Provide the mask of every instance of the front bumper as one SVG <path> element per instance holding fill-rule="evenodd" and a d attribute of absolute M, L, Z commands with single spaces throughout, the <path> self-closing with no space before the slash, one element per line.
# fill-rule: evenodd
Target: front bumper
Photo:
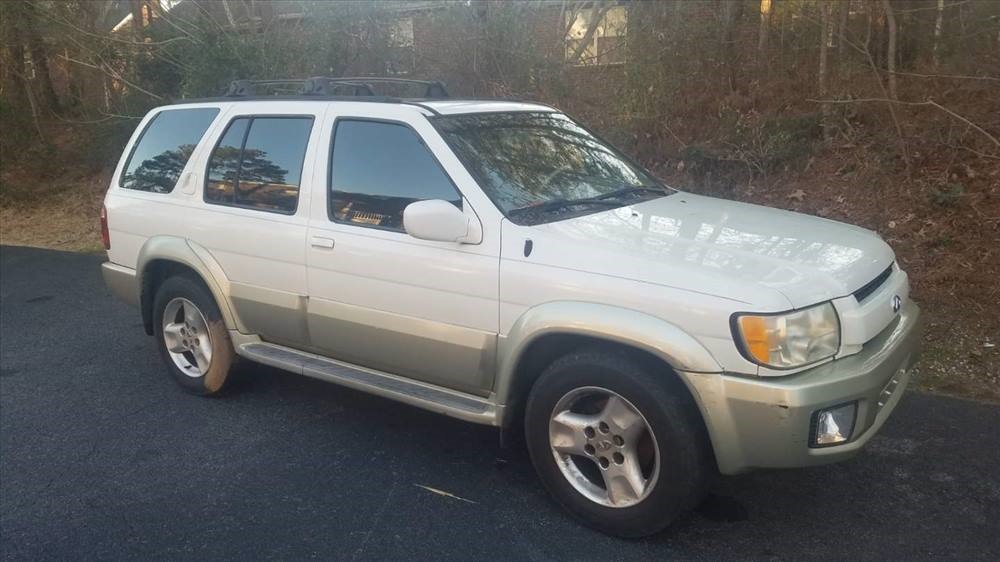
<path fill-rule="evenodd" d="M 763 379 L 713 374 L 684 373 L 696 395 L 710 435 L 720 471 L 724 474 L 735 474 L 758 468 L 789 468 L 836 462 L 857 454 L 879 429 L 898 403 L 909 381 L 909 369 L 919 354 L 920 332 L 920 310 L 911 300 L 891 326 L 866 344 L 861 352 L 790 376 Z M 852 439 L 842 445 L 810 449 L 810 422 L 815 411 L 855 400 L 859 405 Z"/>

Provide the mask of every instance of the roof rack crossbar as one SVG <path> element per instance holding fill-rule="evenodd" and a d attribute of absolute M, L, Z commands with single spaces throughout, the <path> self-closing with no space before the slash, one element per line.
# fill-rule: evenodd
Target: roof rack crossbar
<path fill-rule="evenodd" d="M 340 77 L 336 78 L 324 77 L 313 77 L 306 80 L 303 85 L 303 94 L 328 94 L 330 89 L 342 85 L 366 89 L 364 95 L 375 95 L 371 84 L 398 84 L 423 86 L 425 90 L 423 98 L 445 98 L 450 97 L 442 81 L 432 81 L 386 77 Z"/>
<path fill-rule="evenodd" d="M 433 99 L 448 98 L 449 94 L 442 81 L 431 81 L 386 77 L 313 77 L 305 79 L 256 80 L 241 79 L 232 81 L 225 97 L 247 97 L 257 95 L 257 86 L 288 85 L 300 85 L 299 95 L 315 95 L 320 96 L 331 95 L 337 90 L 344 87 L 350 88 L 354 96 L 377 96 L 371 84 L 394 84 L 417 85 L 425 87 L 424 98 Z"/>
<path fill-rule="evenodd" d="M 238 79 L 231 82 L 225 96 L 228 97 L 241 97 L 257 95 L 257 86 L 288 85 L 297 85 L 303 81 L 296 79 L 256 80 Z"/>

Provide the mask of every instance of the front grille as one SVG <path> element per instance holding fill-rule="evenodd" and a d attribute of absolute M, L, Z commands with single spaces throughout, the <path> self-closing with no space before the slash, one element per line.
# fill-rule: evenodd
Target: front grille
<path fill-rule="evenodd" d="M 869 282 L 854 292 L 853 295 L 859 303 L 863 301 L 875 292 L 890 276 L 892 272 L 892 264 L 890 266 Z"/>

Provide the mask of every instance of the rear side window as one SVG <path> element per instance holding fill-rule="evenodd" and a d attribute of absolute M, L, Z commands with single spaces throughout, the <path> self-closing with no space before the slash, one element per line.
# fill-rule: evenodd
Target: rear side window
<path fill-rule="evenodd" d="M 296 211 L 304 158 L 313 122 L 312 117 L 242 117 L 231 122 L 209 159 L 204 197 L 205 202 L 287 214 L 292 214 Z"/>
<path fill-rule="evenodd" d="M 401 231 L 403 210 L 412 202 L 431 199 L 443 199 L 461 208 L 461 196 L 430 151 L 423 143 L 416 132 L 405 125 L 387 122 L 356 120 L 337 120 L 332 150 L 329 192 L 329 215 L 334 221 Z"/>
<path fill-rule="evenodd" d="M 180 175 L 196 146 L 219 112 L 218 108 L 197 108 L 195 109 L 177 109 L 161 111 L 150 122 L 141 134 L 128 159 L 119 183 L 122 188 L 159 193 L 168 193 L 172 191 Z"/>

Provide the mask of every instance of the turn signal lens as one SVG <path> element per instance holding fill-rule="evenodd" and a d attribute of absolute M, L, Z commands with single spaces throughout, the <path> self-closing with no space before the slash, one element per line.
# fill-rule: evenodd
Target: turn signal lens
<path fill-rule="evenodd" d="M 788 369 L 810 364 L 836 355 L 840 345 L 840 330 L 838 317 L 832 303 L 825 303 L 820 305 L 779 315 L 741 315 L 737 317 L 735 335 L 748 359 L 764 366 L 780 369 Z"/>

